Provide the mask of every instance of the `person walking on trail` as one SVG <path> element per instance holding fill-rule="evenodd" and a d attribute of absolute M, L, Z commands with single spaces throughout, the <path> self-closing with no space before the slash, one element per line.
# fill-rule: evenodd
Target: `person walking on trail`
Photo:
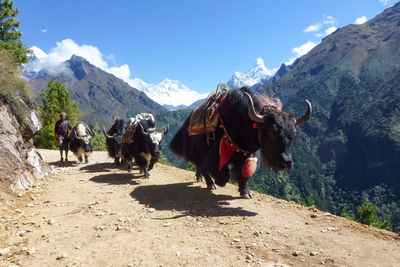
<path fill-rule="evenodd" d="M 60 156 L 60 161 L 64 161 L 63 155 L 63 151 L 65 151 L 65 161 L 68 161 L 68 136 L 69 132 L 68 129 L 71 130 L 72 128 L 70 124 L 66 119 L 67 115 L 65 112 L 61 112 L 60 116 L 60 120 L 57 121 L 55 125 L 55 137 L 59 144 Z"/>

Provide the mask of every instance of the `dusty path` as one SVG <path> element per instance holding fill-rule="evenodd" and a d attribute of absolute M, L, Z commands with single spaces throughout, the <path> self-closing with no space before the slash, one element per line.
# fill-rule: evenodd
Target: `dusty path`
<path fill-rule="evenodd" d="M 53 160 L 58 158 L 58 152 L 41 150 L 43 158 L 55 167 L 52 177 L 37 187 L 20 195 L 11 207 L 2 207 L 0 217 L 0 266 L 214 266 L 244 266 L 248 265 L 269 266 L 358 266 L 400 266 L 400 235 L 357 224 L 342 218 L 268 196 L 255 193 L 252 200 L 241 200 L 236 186 L 229 185 L 211 192 L 207 191 L 204 184 L 194 183 L 194 173 L 159 164 L 151 172 L 151 179 L 142 179 L 137 170 L 130 174 L 125 170 L 116 168 L 104 152 L 95 152 L 89 165 L 71 163 L 61 166 Z"/>

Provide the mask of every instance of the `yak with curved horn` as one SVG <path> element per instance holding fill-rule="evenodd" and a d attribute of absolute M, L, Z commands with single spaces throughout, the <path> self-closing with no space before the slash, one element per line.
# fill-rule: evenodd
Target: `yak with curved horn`
<path fill-rule="evenodd" d="M 154 131 L 146 131 L 144 125 L 146 120 L 142 118 L 142 120 L 130 125 L 125 132 L 122 138 L 121 143 L 121 149 L 122 155 L 124 160 L 128 162 L 128 171 L 131 172 L 132 170 L 132 161 L 134 160 L 136 164 L 140 167 L 140 171 L 144 174 L 145 178 L 149 178 L 150 175 L 149 172 L 154 166 L 154 165 L 158 160 L 160 156 L 161 152 L 161 145 L 163 138 L 168 132 L 169 126 L 167 125 L 162 133 Z"/>
<path fill-rule="evenodd" d="M 189 116 L 170 142 L 170 149 L 176 154 L 195 164 L 197 168 L 197 176 L 203 175 L 209 189 L 216 189 L 214 182 L 220 186 L 224 186 L 231 177 L 238 181 L 240 194 L 244 198 L 252 198 L 247 183 L 256 170 L 257 162 L 256 151 L 260 149 L 264 167 L 270 169 L 283 171 L 291 169 L 293 165 L 290 149 L 291 142 L 296 132 L 296 126 L 300 126 L 309 120 L 312 110 L 311 103 L 306 99 L 307 109 L 306 114 L 298 120 L 293 114 L 282 111 L 281 101 L 260 95 L 254 96 L 247 87 L 228 91 L 220 96 L 214 104 L 218 120 L 215 128 L 212 133 L 194 134 L 189 134 L 191 116 Z"/>

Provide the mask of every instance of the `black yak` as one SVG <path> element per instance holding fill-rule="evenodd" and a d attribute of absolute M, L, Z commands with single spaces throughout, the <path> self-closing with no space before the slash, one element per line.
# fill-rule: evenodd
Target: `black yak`
<path fill-rule="evenodd" d="M 281 111 L 282 106 L 279 100 L 270 99 L 260 95 L 254 96 L 247 87 L 228 91 L 217 98 L 214 106 L 218 117 L 217 124 L 214 131 L 209 133 L 189 135 L 190 115 L 173 138 L 170 144 L 170 149 L 176 154 L 195 164 L 197 168 L 197 179 L 201 174 L 205 178 L 208 188 L 215 189 L 214 179 L 217 185 L 224 186 L 231 177 L 238 181 L 241 198 L 252 198 L 247 183 L 250 176 L 255 172 L 257 159 L 254 154 L 260 148 L 264 167 L 276 170 L 288 170 L 293 166 L 290 148 L 291 141 L 295 134 L 296 127 L 306 122 L 310 118 L 312 106 L 307 99 L 307 113 L 300 119 L 296 119 L 294 115 Z"/>
<path fill-rule="evenodd" d="M 83 161 L 82 155 L 85 159 L 85 163 L 88 163 L 88 157 L 90 153 L 91 153 L 93 149 L 92 142 L 92 138 L 94 134 L 92 132 L 86 123 L 79 121 L 75 126 L 71 132 L 70 136 L 69 134 L 69 139 L 70 149 L 73 153 L 78 158 L 79 162 Z"/>
<path fill-rule="evenodd" d="M 140 171 L 143 172 L 146 178 L 150 176 L 149 172 L 153 167 L 158 160 L 160 156 L 161 150 L 161 145 L 163 138 L 168 132 L 168 125 L 165 129 L 163 133 L 157 132 L 149 132 L 145 130 L 144 124 L 148 125 L 145 119 L 143 119 L 132 124 L 128 128 L 123 137 L 121 144 L 121 150 L 124 161 L 125 159 L 128 163 L 128 171 L 132 171 L 132 160 L 134 159 L 136 164 L 140 167 Z"/>
<path fill-rule="evenodd" d="M 115 161 L 116 165 L 120 165 L 121 153 L 121 149 L 120 151 L 121 146 L 120 143 L 123 135 L 126 129 L 126 125 L 123 119 L 115 119 L 110 127 L 106 132 L 103 127 L 103 132 L 106 138 L 106 144 L 108 153 L 111 158 L 114 158 L 114 163 Z"/>

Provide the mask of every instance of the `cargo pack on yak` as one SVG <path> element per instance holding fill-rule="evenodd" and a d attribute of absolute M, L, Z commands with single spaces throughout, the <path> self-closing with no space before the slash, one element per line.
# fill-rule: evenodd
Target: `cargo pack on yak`
<path fill-rule="evenodd" d="M 311 104 L 307 99 L 307 112 L 302 118 L 296 119 L 294 115 L 282 111 L 282 104 L 279 99 L 274 99 L 259 95 L 255 95 L 247 88 L 230 90 L 226 84 L 219 84 L 216 92 L 209 95 L 205 103 L 194 110 L 174 136 L 170 144 L 170 150 L 196 165 L 198 175 L 204 176 L 209 189 L 216 189 L 213 179 L 217 185 L 224 186 L 231 177 L 238 181 L 240 194 L 244 198 L 252 198 L 247 185 L 248 180 L 255 172 L 257 165 L 257 158 L 254 153 L 260 148 L 264 167 L 276 170 L 289 170 L 292 166 L 292 158 L 290 150 L 291 141 L 295 134 L 296 127 L 306 122 L 310 117 L 312 109 Z"/>

